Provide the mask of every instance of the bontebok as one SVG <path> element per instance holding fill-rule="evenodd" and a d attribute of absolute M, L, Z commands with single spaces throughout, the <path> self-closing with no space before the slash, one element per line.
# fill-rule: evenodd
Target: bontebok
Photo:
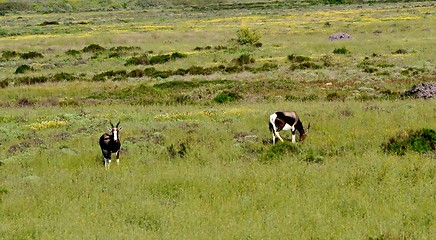
<path fill-rule="evenodd" d="M 119 164 L 119 154 L 121 145 L 119 132 L 121 129 L 121 127 L 119 127 L 120 122 L 118 122 L 115 127 L 111 122 L 111 128 L 109 129 L 112 133 L 105 133 L 100 137 L 99 142 L 104 159 L 104 164 L 106 168 L 109 168 L 109 165 L 111 161 L 111 154 L 116 153 L 117 164 Z"/>
<path fill-rule="evenodd" d="M 302 141 L 306 138 L 308 129 L 310 128 L 310 122 L 306 132 L 301 121 L 298 116 L 296 112 L 292 111 L 285 111 L 283 112 L 276 112 L 271 115 L 270 114 L 269 128 L 272 133 L 273 139 L 273 145 L 277 136 L 282 142 L 284 141 L 279 134 L 280 131 L 285 130 L 290 130 L 292 133 L 292 142 L 296 144 L 296 138 L 295 134 L 298 129 L 300 136 L 300 141 Z"/>

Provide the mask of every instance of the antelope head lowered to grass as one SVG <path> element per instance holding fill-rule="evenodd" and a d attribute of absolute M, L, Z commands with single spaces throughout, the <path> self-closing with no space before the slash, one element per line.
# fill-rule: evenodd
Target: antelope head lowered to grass
<path fill-rule="evenodd" d="M 111 127 L 111 128 L 108 129 L 112 132 L 110 133 L 105 133 L 100 137 L 99 142 L 104 159 L 104 164 L 106 168 L 109 168 L 109 165 L 111 161 L 111 155 L 116 152 L 116 160 L 118 165 L 119 163 L 119 154 L 121 145 L 119 132 L 121 129 L 121 127 L 119 127 L 120 122 L 119 120 L 115 127 L 112 123 L 110 123 Z"/>
<path fill-rule="evenodd" d="M 272 133 L 273 139 L 273 145 L 277 136 L 282 142 L 284 141 L 279 134 L 280 131 L 285 130 L 290 130 L 292 133 L 292 142 L 296 144 L 296 136 L 295 134 L 298 129 L 300 136 L 300 141 L 304 141 L 307 135 L 307 133 L 310 127 L 310 122 L 306 132 L 301 121 L 298 116 L 296 112 L 292 111 L 284 111 L 282 112 L 276 112 L 270 115 L 269 128 Z"/>

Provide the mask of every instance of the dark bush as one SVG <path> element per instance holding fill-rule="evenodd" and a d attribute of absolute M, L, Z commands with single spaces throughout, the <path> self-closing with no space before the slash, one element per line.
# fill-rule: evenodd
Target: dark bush
<path fill-rule="evenodd" d="M 150 77 L 152 76 L 157 72 L 155 68 L 153 67 L 148 68 L 144 69 L 144 73 L 145 75 Z"/>
<path fill-rule="evenodd" d="M 2 58 L 6 59 L 7 60 L 18 57 L 21 55 L 15 51 L 3 51 L 2 54 Z"/>
<path fill-rule="evenodd" d="M 55 25 L 59 25 L 59 22 L 55 21 L 46 21 L 42 22 L 40 25 L 39 23 L 40 26 Z"/>
<path fill-rule="evenodd" d="M 312 60 L 310 58 L 310 57 L 298 55 L 290 54 L 292 55 L 288 55 L 288 60 L 292 62 L 297 62 L 299 63 Z"/>
<path fill-rule="evenodd" d="M 236 64 L 240 66 L 253 63 L 255 62 L 254 58 L 251 58 L 251 55 L 247 54 L 243 54 L 241 55 L 237 58 L 233 60 Z"/>
<path fill-rule="evenodd" d="M 332 92 L 334 93 L 330 93 L 326 96 L 326 100 L 329 101 L 340 101 L 345 99 L 345 97 L 341 95 L 336 92 Z"/>
<path fill-rule="evenodd" d="M 122 78 L 127 76 L 127 74 L 126 70 L 112 71 L 113 70 L 104 72 L 94 75 L 93 79 L 91 80 L 96 81 L 104 81 L 110 79 L 117 78 L 121 77 Z"/>
<path fill-rule="evenodd" d="M 408 151 L 414 151 L 420 153 L 425 153 L 431 151 L 435 151 L 436 147 L 436 131 L 431 129 L 424 128 L 419 130 L 412 130 L 399 134 L 395 137 L 390 138 L 387 143 L 382 144 L 382 148 L 385 152 L 392 153 L 399 155 L 404 155 Z"/>
<path fill-rule="evenodd" d="M 156 71 L 152 76 L 152 77 L 157 78 L 167 78 L 171 76 L 172 76 L 172 71 L 168 70 L 169 71 Z"/>
<path fill-rule="evenodd" d="M 40 83 L 48 82 L 49 80 L 50 79 L 45 76 L 41 76 L 37 77 L 24 77 L 16 79 L 16 83 L 19 84 L 24 84 L 28 85 Z"/>
<path fill-rule="evenodd" d="M 150 62 L 147 55 L 145 54 L 138 57 L 133 57 L 127 60 L 125 64 L 125 66 L 132 65 L 146 65 L 150 64 Z"/>
<path fill-rule="evenodd" d="M 240 95 L 234 92 L 228 91 L 224 91 L 216 96 L 213 101 L 217 103 L 224 103 L 233 102 L 238 100 L 242 98 Z"/>
<path fill-rule="evenodd" d="M 403 49 L 399 49 L 391 53 L 394 54 L 406 54 L 409 52 L 407 50 Z"/>
<path fill-rule="evenodd" d="M 378 71 L 378 69 L 370 66 L 365 66 L 367 67 L 364 67 L 363 71 L 367 73 L 374 73 Z"/>
<path fill-rule="evenodd" d="M 20 66 L 16 69 L 15 74 L 21 74 L 27 72 L 25 71 L 29 71 L 33 70 L 33 68 L 26 64 Z"/>
<path fill-rule="evenodd" d="M 346 54 L 350 53 L 350 51 L 344 47 L 340 47 L 342 48 L 335 48 L 333 52 L 335 54 Z"/>
<path fill-rule="evenodd" d="M 260 67 L 257 68 L 253 68 L 248 71 L 255 73 L 259 72 L 263 72 L 272 71 L 278 69 L 278 65 L 273 63 L 266 63 Z"/>
<path fill-rule="evenodd" d="M 144 71 L 143 71 L 139 69 L 135 69 L 133 70 L 127 74 L 127 77 L 136 78 L 140 78 L 144 76 L 145 75 Z"/>
<path fill-rule="evenodd" d="M 139 50 L 140 48 L 141 47 L 129 46 L 116 46 L 118 47 L 113 47 L 108 50 L 118 52 L 123 52 L 135 50 Z"/>
<path fill-rule="evenodd" d="M 69 49 L 71 50 L 68 50 L 64 53 L 67 55 L 73 56 L 77 56 L 80 55 L 80 51 L 76 50 L 75 50 Z"/>
<path fill-rule="evenodd" d="M 322 67 L 322 66 L 317 64 L 313 62 L 301 62 L 303 63 L 296 64 L 292 64 L 290 68 L 292 71 L 300 69 L 300 70 L 309 69 L 321 69 Z"/>
<path fill-rule="evenodd" d="M 105 49 L 105 48 L 97 44 L 91 44 L 87 46 L 82 49 L 83 52 L 92 52 L 92 53 L 104 51 Z"/>
<path fill-rule="evenodd" d="M 182 58 L 187 58 L 187 54 L 183 53 L 175 52 L 171 54 L 171 60 L 174 60 Z"/>
<path fill-rule="evenodd" d="M 62 72 L 58 73 L 57 72 L 54 76 L 53 74 L 52 80 L 55 81 L 72 81 L 76 79 L 76 78 L 73 74 Z"/>
<path fill-rule="evenodd" d="M 5 88 L 9 86 L 9 80 L 5 79 L 3 80 L 1 80 L 0 83 L 0 88 Z"/>
<path fill-rule="evenodd" d="M 24 53 L 20 54 L 20 57 L 23 59 L 30 59 L 39 58 L 43 58 L 43 55 L 42 54 L 37 52 L 31 51 L 32 52 Z"/>
<path fill-rule="evenodd" d="M 158 84 L 153 85 L 153 87 L 160 89 L 169 89 L 174 90 L 187 89 L 191 89 L 196 88 L 201 85 L 201 82 L 183 81 L 168 81 L 170 82 L 166 82 Z"/>
<path fill-rule="evenodd" d="M 149 64 L 153 65 L 158 64 L 162 64 L 167 62 L 170 61 L 171 57 L 170 55 L 166 54 L 162 55 L 158 55 L 152 56 L 149 60 Z"/>
<path fill-rule="evenodd" d="M 314 101 L 319 99 L 319 96 L 315 94 L 309 94 L 311 95 L 303 96 L 301 99 L 301 101 Z"/>

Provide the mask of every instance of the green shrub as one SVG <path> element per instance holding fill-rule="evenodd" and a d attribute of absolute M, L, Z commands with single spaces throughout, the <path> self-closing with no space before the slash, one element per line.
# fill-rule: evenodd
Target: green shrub
<path fill-rule="evenodd" d="M 149 60 L 149 64 L 153 65 L 158 64 L 162 64 L 167 62 L 170 61 L 171 57 L 169 54 L 164 54 L 166 55 L 158 55 L 152 56 Z"/>
<path fill-rule="evenodd" d="M 148 55 L 145 54 L 138 57 L 133 57 L 127 60 L 125 64 L 125 66 L 132 65 L 146 65 L 150 64 L 150 62 L 148 58 Z"/>
<path fill-rule="evenodd" d="M 399 155 L 404 155 L 408 150 L 413 151 L 420 153 L 425 153 L 431 151 L 435 151 L 436 147 L 436 131 L 431 129 L 424 128 L 422 129 L 413 131 L 413 130 L 399 134 L 395 137 L 390 138 L 387 143 L 382 144 L 382 148 L 385 152 L 392 153 Z"/>
<path fill-rule="evenodd" d="M 409 52 L 407 50 L 403 49 L 399 49 L 391 53 L 394 54 L 406 54 Z"/>
<path fill-rule="evenodd" d="M 301 63 L 302 62 L 309 61 L 311 60 L 310 57 L 298 55 L 290 54 L 292 55 L 288 55 L 288 60 L 292 62 L 297 62 Z"/>
<path fill-rule="evenodd" d="M 374 73 L 378 71 L 378 69 L 370 66 L 365 66 L 367 67 L 364 67 L 363 71 L 367 73 Z"/>
<path fill-rule="evenodd" d="M 253 68 L 249 69 L 249 71 L 255 73 L 259 72 L 263 72 L 272 71 L 278 69 L 278 65 L 273 63 L 266 63 L 260 67 L 256 68 Z"/>
<path fill-rule="evenodd" d="M 290 155 L 295 155 L 299 153 L 300 151 L 297 145 L 285 140 L 285 142 L 277 142 L 269 148 L 265 152 L 260 155 L 259 161 L 264 164 L 269 164 L 280 161 L 283 157 Z"/>
<path fill-rule="evenodd" d="M 256 31 L 251 31 L 251 30 L 245 27 L 241 28 L 237 31 L 237 43 L 241 45 L 245 45 L 249 44 L 253 45 L 258 44 L 261 37 L 261 34 L 254 32 Z"/>
<path fill-rule="evenodd" d="M 29 71 L 33 70 L 33 68 L 26 64 L 20 66 L 16 69 L 15 74 L 21 74 L 26 72 Z"/>
<path fill-rule="evenodd" d="M 175 60 L 181 58 L 187 58 L 187 54 L 178 52 L 173 52 L 175 53 L 172 53 L 170 58 L 172 59 L 170 60 Z"/>
<path fill-rule="evenodd" d="M 240 95 L 234 92 L 229 91 L 225 91 L 221 93 L 220 93 L 215 97 L 213 101 L 220 104 L 224 103 L 233 102 L 238 100 L 242 98 Z"/>
<path fill-rule="evenodd" d="M 292 64 L 290 68 L 292 71 L 300 69 L 300 70 L 311 69 L 321 69 L 322 67 L 322 66 L 317 64 L 313 62 L 301 62 L 303 63 L 296 64 Z"/>
<path fill-rule="evenodd" d="M 326 96 L 326 100 L 329 101 L 333 101 L 344 100 L 345 98 L 345 97 L 341 95 L 336 92 L 332 92 L 334 93 L 330 93 Z"/>
<path fill-rule="evenodd" d="M 23 59 L 30 59 L 39 58 L 43 58 L 43 55 L 42 54 L 37 52 L 31 51 L 32 52 L 24 53 L 20 54 L 20 57 Z"/>
<path fill-rule="evenodd" d="M 105 48 L 97 44 L 91 44 L 87 46 L 82 49 L 83 52 L 92 52 L 92 53 L 104 51 L 105 49 Z"/>
<path fill-rule="evenodd" d="M 55 81 L 72 81 L 76 79 L 76 78 L 73 74 L 62 72 L 58 73 L 57 73 L 53 75 L 52 80 Z"/>
<path fill-rule="evenodd" d="M 233 60 L 236 64 L 240 66 L 253 63 L 255 62 L 254 58 L 253 57 L 252 59 L 250 54 L 243 54 L 241 55 L 237 58 Z"/>
<path fill-rule="evenodd" d="M 73 56 L 77 56 L 80 55 L 80 51 L 71 49 L 69 50 L 68 50 L 64 53 L 67 55 Z"/>
<path fill-rule="evenodd" d="M 127 74 L 127 77 L 136 78 L 140 78 L 144 76 L 145 75 L 144 71 L 143 71 L 139 69 L 135 69 L 133 70 Z"/>
<path fill-rule="evenodd" d="M 340 47 L 342 48 L 335 48 L 333 52 L 335 54 L 346 54 L 350 53 L 350 51 L 344 47 Z"/>
<path fill-rule="evenodd" d="M 21 55 L 15 51 L 3 51 L 2 54 L 2 58 L 6 59 L 7 60 L 18 57 Z"/>

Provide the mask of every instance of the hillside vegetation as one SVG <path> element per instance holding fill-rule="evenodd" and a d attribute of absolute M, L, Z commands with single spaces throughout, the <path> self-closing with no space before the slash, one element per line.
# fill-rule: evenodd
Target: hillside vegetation
<path fill-rule="evenodd" d="M 436 20 L 434 2 L 331 4 L 318 6 L 319 1 L 265 1 L 223 1 L 219 5 L 197 0 L 196 6 L 182 7 L 187 1 L 159 1 L 159 7 L 132 7 L 136 1 L 43 1 L 34 1 L 26 13 L 18 9 L 3 11 L 0 21 L 0 155 L 0 239 L 430 239 L 435 239 L 436 98 L 415 98 L 413 85 L 436 82 L 434 45 Z M 281 133 L 286 142 L 273 145 L 268 126 L 269 114 L 281 110 L 296 110 L 305 126 L 311 125 L 306 141 L 291 144 L 289 131 Z M 98 140 L 111 124 L 119 120 L 122 126 L 120 164 L 112 163 L 109 169 L 104 168 Z M 70 4 L 70 10 L 54 9 L 54 3 Z M 0 7 L 13 2 L 27 4 L 31 1 L 0 1 Z M 120 4 L 108 11 L 105 7 L 115 3 Z"/>

